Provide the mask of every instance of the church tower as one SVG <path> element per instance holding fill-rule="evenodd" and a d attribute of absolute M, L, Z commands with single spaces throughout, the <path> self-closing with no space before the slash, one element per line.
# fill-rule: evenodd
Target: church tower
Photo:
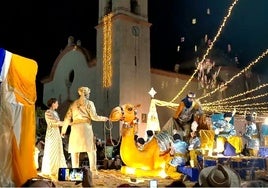
<path fill-rule="evenodd" d="M 142 104 L 138 111 L 138 118 L 140 119 L 140 123 L 145 125 L 148 112 L 149 112 L 150 101 L 151 97 L 148 93 L 151 88 L 150 57 L 150 23 L 148 23 L 148 4 L 147 0 L 99 0 L 99 13 L 97 31 L 97 78 L 100 90 L 100 95 L 97 100 L 99 105 L 103 107 L 102 109 L 107 109 L 107 115 L 113 107 L 127 103 L 138 104 Z"/>

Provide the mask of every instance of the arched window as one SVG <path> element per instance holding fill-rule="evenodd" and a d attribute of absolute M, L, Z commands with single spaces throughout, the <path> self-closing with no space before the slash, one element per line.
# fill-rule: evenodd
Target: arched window
<path fill-rule="evenodd" d="M 72 70 L 71 72 L 70 70 L 69 77 L 69 82 L 72 83 L 73 83 L 74 79 L 74 70 Z"/>
<path fill-rule="evenodd" d="M 69 73 L 68 77 L 65 81 L 65 83 L 68 89 L 69 88 L 70 88 L 74 80 L 74 70 L 71 70 Z"/>

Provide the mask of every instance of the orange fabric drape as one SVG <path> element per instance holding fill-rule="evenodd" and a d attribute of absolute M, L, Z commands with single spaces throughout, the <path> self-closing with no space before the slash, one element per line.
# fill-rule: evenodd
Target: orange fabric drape
<path fill-rule="evenodd" d="M 13 135 L 12 144 L 12 165 L 13 169 L 14 181 L 16 186 L 20 186 L 27 181 L 27 180 L 37 176 L 37 171 L 34 162 L 35 140 L 35 132 L 36 128 L 35 121 L 35 112 L 36 90 L 36 86 L 35 82 L 37 71 L 37 63 L 33 60 L 14 54 L 12 54 L 11 62 L 7 76 L 8 85 L 14 88 L 14 92 L 16 97 L 17 102 L 23 103 L 20 140 L 18 142 Z"/>
<path fill-rule="evenodd" d="M 178 107 L 173 117 L 176 119 L 178 118 L 182 111 L 185 106 L 186 105 L 182 102 L 180 102 Z"/>

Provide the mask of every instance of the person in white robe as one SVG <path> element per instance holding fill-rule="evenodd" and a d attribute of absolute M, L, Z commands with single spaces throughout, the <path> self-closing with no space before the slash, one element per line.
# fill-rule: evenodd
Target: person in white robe
<path fill-rule="evenodd" d="M 94 102 L 89 100 L 90 90 L 88 87 L 81 87 L 77 89 L 80 97 L 71 104 L 68 110 L 64 119 L 64 125 L 62 129 L 62 136 L 66 136 L 65 135 L 69 124 L 71 126 L 71 130 L 68 147 L 68 151 L 71 155 L 72 167 L 75 168 L 81 167 L 80 166 L 79 156 L 81 152 L 87 152 L 88 156 L 90 169 L 93 173 L 97 174 L 97 166 L 96 145 L 94 139 L 94 135 L 92 127 L 92 121 L 101 121 L 105 122 L 108 121 L 108 117 L 98 115 L 95 107 Z"/>
<path fill-rule="evenodd" d="M 58 172 L 59 168 L 65 168 L 67 167 L 66 160 L 64 155 L 62 139 L 60 132 L 60 128 L 63 124 L 63 121 L 61 121 L 57 112 L 58 104 L 58 102 L 56 98 L 50 98 L 47 103 L 47 106 L 50 108 L 46 110 L 45 114 L 45 118 L 47 125 L 45 140 L 44 153 L 42 164 L 41 173 L 48 176 L 53 179 L 57 179 Z"/>

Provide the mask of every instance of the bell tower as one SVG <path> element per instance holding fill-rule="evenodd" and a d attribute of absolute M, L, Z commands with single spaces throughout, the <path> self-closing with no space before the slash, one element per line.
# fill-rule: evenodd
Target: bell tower
<path fill-rule="evenodd" d="M 150 101 L 151 97 L 148 93 L 151 88 L 150 57 L 150 23 L 148 23 L 148 4 L 147 0 L 99 0 L 99 11 L 97 31 L 97 74 L 100 79 L 96 79 L 100 89 L 100 95 L 97 100 L 100 106 L 104 105 L 102 109 L 107 109 L 107 115 L 113 107 L 127 103 L 138 104 L 142 104 L 138 111 L 138 117 L 140 121 L 141 126 L 146 128 L 146 118 L 149 111 Z"/>

